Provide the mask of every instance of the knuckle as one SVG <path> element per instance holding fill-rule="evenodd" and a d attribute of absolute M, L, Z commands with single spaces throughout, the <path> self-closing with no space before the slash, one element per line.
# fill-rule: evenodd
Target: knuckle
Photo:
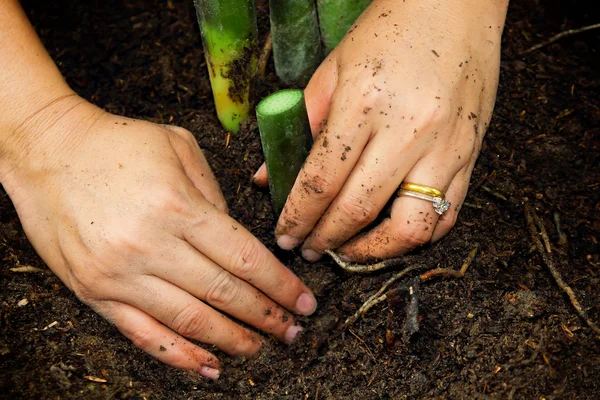
<path fill-rule="evenodd" d="M 326 200 L 330 200 L 334 198 L 336 194 L 336 180 L 333 174 L 328 170 L 324 160 L 313 160 L 307 162 L 304 168 L 304 172 L 299 181 L 299 186 L 302 193 L 312 199 L 319 201 Z"/>
<path fill-rule="evenodd" d="M 358 226 L 365 226 L 372 222 L 377 216 L 377 212 L 374 206 L 374 204 L 366 199 L 357 197 L 341 203 L 339 208 L 342 213 L 343 219 L 347 221 L 349 225 Z"/>
<path fill-rule="evenodd" d="M 227 352 L 231 355 L 253 355 L 260 348 L 260 344 L 256 337 L 247 330 L 243 330 L 236 340 L 231 344 L 231 349 Z"/>
<path fill-rule="evenodd" d="M 153 193 L 149 201 L 150 212 L 154 215 L 170 215 L 174 213 L 180 215 L 187 216 L 189 207 L 189 199 L 184 195 L 183 191 L 177 188 L 172 184 L 165 184 L 157 188 Z"/>
<path fill-rule="evenodd" d="M 171 325 L 172 329 L 184 337 L 192 337 L 197 338 L 202 336 L 207 330 L 208 324 L 208 315 L 200 309 L 192 305 L 188 305 L 176 315 Z"/>
<path fill-rule="evenodd" d="M 245 239 L 245 242 L 240 247 L 241 250 L 234 255 L 234 259 L 231 265 L 233 266 L 235 274 L 245 280 L 251 279 L 252 276 L 260 273 L 261 266 L 265 264 L 264 259 L 263 252 L 259 244 L 254 239 Z"/>
<path fill-rule="evenodd" d="M 195 139 L 192 133 L 186 129 L 179 126 L 173 125 L 168 125 L 167 128 L 170 131 L 179 136 L 187 141 L 194 141 L 195 143 Z"/>
<path fill-rule="evenodd" d="M 416 229 L 412 229 L 404 231 L 400 231 L 397 236 L 398 240 L 405 245 L 410 248 L 415 248 L 423 245 L 427 243 L 431 240 L 433 230 L 428 226 L 424 227 L 420 227 Z"/>
<path fill-rule="evenodd" d="M 93 279 L 96 281 L 96 285 L 93 284 L 92 279 L 84 274 L 82 276 L 72 280 L 71 283 L 71 288 L 78 299 L 84 303 L 88 304 L 95 300 L 97 292 L 97 280 Z"/>
<path fill-rule="evenodd" d="M 413 108 L 411 112 L 416 123 L 416 133 L 430 129 L 437 129 L 440 127 L 447 126 L 452 117 L 452 113 L 449 105 L 440 105 L 436 103 L 428 102 L 416 110 Z"/>
<path fill-rule="evenodd" d="M 107 257 L 113 258 L 115 254 L 118 254 L 127 257 L 137 256 L 145 253 L 148 249 L 146 236 L 142 225 L 131 220 L 126 226 L 113 227 L 106 235 L 105 245 L 102 253 L 106 254 Z M 107 273 L 118 273 L 118 269 L 114 268 L 101 268 L 101 270 Z"/>
<path fill-rule="evenodd" d="M 98 298 L 102 296 L 107 281 L 111 281 L 118 280 L 122 275 L 118 268 L 113 268 L 91 263 L 82 268 L 75 267 L 71 269 L 71 274 L 70 281 L 72 290 L 81 301 L 86 304 L 90 304 Z"/>
<path fill-rule="evenodd" d="M 232 304 L 238 297 L 239 293 L 239 282 L 226 271 L 222 270 L 213 281 L 206 295 L 206 301 L 213 306 L 220 309 L 226 308 Z"/>
<path fill-rule="evenodd" d="M 129 332 L 126 335 L 135 346 L 143 350 L 147 350 L 151 348 L 153 344 L 153 333 L 146 329 L 137 328 Z"/>

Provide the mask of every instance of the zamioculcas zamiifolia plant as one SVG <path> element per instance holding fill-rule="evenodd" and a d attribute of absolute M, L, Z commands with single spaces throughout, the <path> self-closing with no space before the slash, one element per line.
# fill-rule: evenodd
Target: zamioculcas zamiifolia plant
<path fill-rule="evenodd" d="M 325 55 L 329 54 L 340 42 L 353 24 L 372 1 L 373 0 L 317 0 L 319 22 Z"/>
<path fill-rule="evenodd" d="M 276 74 L 284 83 L 304 87 L 322 60 L 321 42 L 317 14 L 314 0 L 269 0 L 270 14 L 270 25 L 273 49 L 273 55 Z"/>
<path fill-rule="evenodd" d="M 205 56 L 210 78 L 212 90 L 218 117 L 224 128 L 235 133 L 239 130 L 239 123 L 248 117 L 253 104 L 253 94 L 257 65 L 257 31 L 255 6 L 253 0 L 194 0 L 204 47 Z"/>
<path fill-rule="evenodd" d="M 303 91 L 296 89 L 286 89 L 271 94 L 260 102 L 256 109 L 256 113 L 263 151 L 267 168 L 273 207 L 276 215 L 280 214 L 303 163 L 307 156 L 312 145 L 312 137 L 304 97 Z"/>

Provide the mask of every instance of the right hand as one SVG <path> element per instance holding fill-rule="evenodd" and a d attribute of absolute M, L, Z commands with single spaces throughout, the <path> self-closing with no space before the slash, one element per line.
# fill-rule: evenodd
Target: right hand
<path fill-rule="evenodd" d="M 261 348 L 261 336 L 228 319 L 222 312 L 289 343 L 301 329 L 287 310 L 304 315 L 313 313 L 317 305 L 310 290 L 241 225 L 227 215 L 227 207 L 216 181 L 194 137 L 187 130 L 111 115 L 73 95 L 62 98 L 36 114 L 21 126 L 17 135 L 35 139 L 14 142 L 22 147 L 5 167 L 0 177 L 16 208 L 25 231 L 37 252 L 65 284 L 83 301 L 110 321 L 137 346 L 163 362 L 175 367 L 195 370 L 215 380 L 219 375 L 219 362 L 214 355 L 188 341 L 185 337 L 216 346 L 228 354 L 252 356 Z"/>

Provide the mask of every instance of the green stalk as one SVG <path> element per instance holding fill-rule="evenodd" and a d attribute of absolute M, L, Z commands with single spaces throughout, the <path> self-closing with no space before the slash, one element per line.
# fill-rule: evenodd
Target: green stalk
<path fill-rule="evenodd" d="M 257 65 L 257 36 L 256 13 L 253 0 L 194 0 L 204 47 L 205 55 L 214 99 L 218 117 L 224 128 L 237 133 L 240 121 L 248 119 L 254 98 L 253 91 Z"/>
<path fill-rule="evenodd" d="M 273 48 L 273 54 L 276 74 L 284 83 L 298 85 L 304 87 L 322 60 L 321 41 L 317 15 L 314 0 L 269 0 L 270 12 L 270 24 Z"/>
<path fill-rule="evenodd" d="M 317 0 L 318 14 L 325 55 L 329 54 L 340 42 L 353 24 L 373 0 Z"/>
<path fill-rule="evenodd" d="M 312 144 L 312 136 L 305 103 L 303 91 L 295 89 L 287 89 L 279 91 L 268 96 L 259 103 L 256 109 L 257 118 L 263 151 L 265 157 L 273 206 L 276 216 L 280 214 L 304 161 L 308 155 Z"/>

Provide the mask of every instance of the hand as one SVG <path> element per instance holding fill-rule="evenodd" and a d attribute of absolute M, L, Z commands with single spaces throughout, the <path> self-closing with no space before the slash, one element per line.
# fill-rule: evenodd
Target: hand
<path fill-rule="evenodd" d="M 315 140 L 313 148 L 298 177 L 277 225 L 276 234 L 280 247 L 290 249 L 304 241 L 302 254 L 307 260 L 316 261 L 326 249 L 336 249 L 345 258 L 358 261 L 398 256 L 422 244 L 440 239 L 452 228 L 467 192 L 469 181 L 494 105 L 499 71 L 500 41 L 507 4 L 506 0 L 483 2 L 476 0 L 431 0 L 407 2 L 392 0 L 376 0 L 363 14 L 341 43 L 320 66 L 304 91 Z M 404 180 L 441 189 L 453 206 L 439 218 L 429 202 L 402 196 L 394 200 L 389 217 L 368 232 L 352 238 L 376 218 Z M 264 183 L 267 177 L 262 169 L 254 180 Z"/>
<path fill-rule="evenodd" d="M 247 323 L 286 342 L 291 342 L 301 329 L 287 310 L 306 315 L 314 311 L 316 303 L 309 289 L 242 226 L 227 215 L 227 207 L 217 183 L 194 137 L 185 129 L 158 125 L 108 114 L 74 95 L 65 95 L 26 121 L 15 134 L 21 138 L 36 138 L 32 143 L 24 139 L 13 142 L 22 147 L 9 153 L 20 155 L 3 168 L 0 178 L 15 205 L 25 231 L 36 250 L 48 265 L 79 298 L 110 321 L 137 346 L 163 362 L 175 367 L 195 370 L 205 376 L 216 379 L 219 375 L 219 362 L 215 356 L 185 339 L 189 338 L 214 345 L 229 354 L 251 356 L 261 348 L 261 336 L 227 318 L 222 312 Z"/>

